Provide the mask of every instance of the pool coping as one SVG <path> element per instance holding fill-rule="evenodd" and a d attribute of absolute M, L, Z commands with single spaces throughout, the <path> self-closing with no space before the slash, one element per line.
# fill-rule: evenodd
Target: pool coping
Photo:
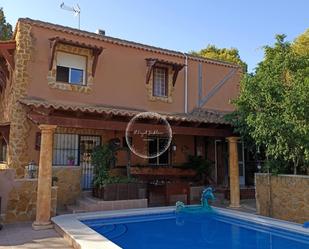
<path fill-rule="evenodd" d="M 163 213 L 175 211 L 175 206 L 168 207 L 145 208 L 135 209 L 120 210 L 108 211 L 103 211 L 62 215 L 51 218 L 55 228 L 70 244 L 72 246 L 77 249 L 96 249 L 100 248 L 109 249 L 122 249 L 120 247 L 100 234 L 96 232 L 79 220 L 116 217 L 136 215 L 153 214 Z M 303 228 L 300 224 L 257 215 L 229 209 L 214 207 L 214 210 L 218 213 L 231 217 L 254 222 L 265 226 L 281 228 L 289 231 L 307 235 L 309 236 L 309 229 Z"/>

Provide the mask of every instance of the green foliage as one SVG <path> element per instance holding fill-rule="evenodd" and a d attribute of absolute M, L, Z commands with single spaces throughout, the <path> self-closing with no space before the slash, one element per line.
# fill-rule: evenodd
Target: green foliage
<path fill-rule="evenodd" d="M 12 25 L 6 22 L 6 20 L 3 9 L 1 6 L 0 11 L 0 40 L 7 40 L 11 39 L 13 33 L 12 30 Z"/>
<path fill-rule="evenodd" d="M 98 187 L 103 186 L 107 182 L 110 177 L 109 175 L 109 171 L 112 165 L 115 160 L 114 154 L 110 147 L 107 145 L 102 145 L 104 146 L 99 146 L 95 147 L 92 154 L 91 161 L 94 167 L 94 172 L 95 176 L 93 182 L 94 186 Z"/>
<path fill-rule="evenodd" d="M 210 174 L 212 162 L 209 160 L 205 159 L 201 156 L 197 156 L 189 155 L 188 158 L 187 162 L 183 164 L 183 167 L 188 168 L 190 168 L 196 171 L 198 176 L 202 177 L 204 175 L 208 175 Z"/>
<path fill-rule="evenodd" d="M 301 55 L 309 56 L 309 29 L 307 29 L 304 33 L 297 37 L 292 45 L 293 50 L 298 54 Z"/>
<path fill-rule="evenodd" d="M 266 155 L 270 161 L 277 160 L 283 160 L 286 165 L 294 165 L 294 170 L 298 167 L 308 167 L 309 161 L 309 59 L 308 55 L 301 55 L 295 52 L 290 43 L 284 41 L 286 35 L 276 35 L 276 42 L 273 47 L 267 46 L 264 49 L 265 53 L 264 60 L 258 66 L 255 73 L 245 75 L 241 82 L 241 90 L 240 95 L 235 102 L 237 109 L 235 112 L 227 117 L 245 140 L 253 141 L 255 145 L 265 148 Z M 286 169 L 281 165 L 278 170 L 286 171 Z"/>
<path fill-rule="evenodd" d="M 133 178 L 130 178 L 122 176 L 111 176 L 110 174 L 110 170 L 112 166 L 116 160 L 116 158 L 114 154 L 114 151 L 110 145 L 103 145 L 101 146 L 97 146 L 93 151 L 91 159 L 92 163 L 94 167 L 94 172 L 95 176 L 93 182 L 94 186 L 97 187 L 103 187 L 108 184 L 119 183 L 128 183 L 137 182 L 137 180 Z"/>
<path fill-rule="evenodd" d="M 289 162 L 288 164 L 285 160 L 276 159 L 278 160 L 270 160 L 266 161 L 262 168 L 262 172 L 265 173 L 270 173 L 274 175 L 283 174 L 289 174 L 291 171 L 290 166 Z"/>
<path fill-rule="evenodd" d="M 197 52 L 192 50 L 191 54 L 207 58 L 219 60 L 238 64 L 239 65 L 245 70 L 243 71 L 247 71 L 247 64 L 243 61 L 241 60 L 238 49 L 234 48 L 229 48 L 231 49 L 225 48 L 218 48 L 214 45 L 208 45 L 207 47 Z"/>
<path fill-rule="evenodd" d="M 108 184 L 115 184 L 120 183 L 118 184 L 125 183 L 123 184 L 128 183 L 135 183 L 139 181 L 135 178 L 130 177 L 130 178 L 123 176 L 109 176 L 109 177 L 102 180 L 99 185 L 96 185 L 102 187 Z"/>

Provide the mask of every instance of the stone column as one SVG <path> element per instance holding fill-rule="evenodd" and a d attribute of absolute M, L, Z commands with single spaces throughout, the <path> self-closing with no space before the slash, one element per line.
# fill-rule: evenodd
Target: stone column
<path fill-rule="evenodd" d="M 239 208 L 240 206 L 240 190 L 239 175 L 238 154 L 238 142 L 239 138 L 237 137 L 227 137 L 228 142 L 229 146 L 229 167 L 230 197 L 230 207 L 233 208 Z"/>
<path fill-rule="evenodd" d="M 53 227 L 50 220 L 51 210 L 51 189 L 52 167 L 52 156 L 53 140 L 53 136 L 56 126 L 54 125 L 40 125 L 39 127 L 41 131 L 41 139 L 40 156 L 38 178 L 37 200 L 36 213 L 36 219 L 32 226 L 34 230 L 47 229 Z"/>

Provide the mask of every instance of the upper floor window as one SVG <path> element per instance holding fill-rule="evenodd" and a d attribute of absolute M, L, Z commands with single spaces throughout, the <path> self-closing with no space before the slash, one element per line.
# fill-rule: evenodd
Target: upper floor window
<path fill-rule="evenodd" d="M 57 52 L 57 57 L 56 62 L 57 68 L 56 77 L 56 81 L 61 82 L 66 82 L 72 84 L 81 85 L 85 85 L 86 83 L 85 77 L 86 67 L 87 60 L 85 56 L 78 55 L 62 52 Z"/>
<path fill-rule="evenodd" d="M 168 69 L 163 67 L 154 67 L 153 72 L 153 96 L 163 97 L 167 97 L 168 89 Z"/>

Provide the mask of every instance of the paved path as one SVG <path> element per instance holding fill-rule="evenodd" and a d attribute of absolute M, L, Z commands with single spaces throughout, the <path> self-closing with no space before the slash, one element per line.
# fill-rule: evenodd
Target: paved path
<path fill-rule="evenodd" d="M 21 223 L 15 224 L 5 225 L 3 229 L 0 232 L 0 249 L 72 249 L 63 238 L 59 236 L 55 230 L 51 229 L 38 231 L 34 231 L 31 226 L 31 223 Z"/>

